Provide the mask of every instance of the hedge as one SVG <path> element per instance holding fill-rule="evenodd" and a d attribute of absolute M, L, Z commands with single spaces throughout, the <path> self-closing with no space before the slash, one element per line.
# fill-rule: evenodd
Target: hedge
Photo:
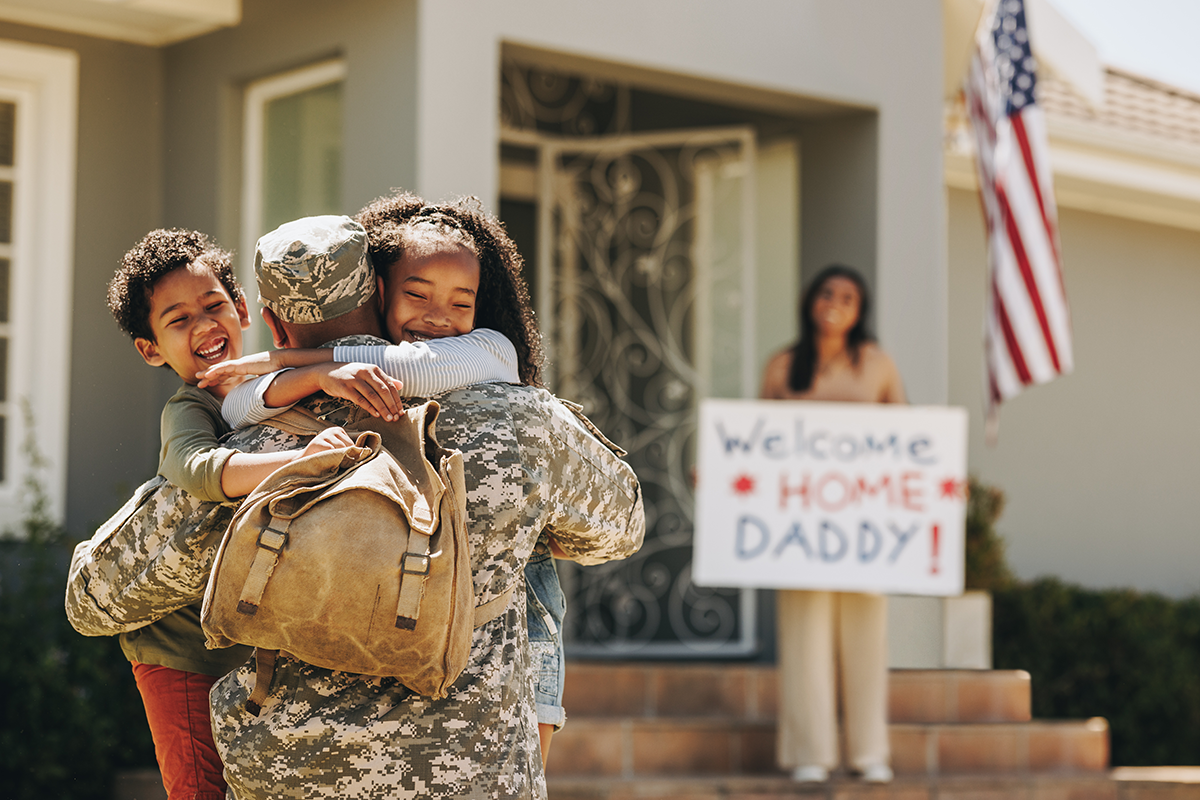
<path fill-rule="evenodd" d="M 1022 669 L 1031 673 L 1034 718 L 1072 718 L 1105 717 L 1110 725 L 1112 765 L 1200 765 L 1200 596 L 1179 600 L 1131 590 L 1091 590 L 1046 577 L 1030 582 L 1016 582 L 1005 562 L 1003 540 L 995 533 L 995 524 L 1003 510 L 1004 496 L 999 490 L 972 481 L 967 520 L 967 586 L 993 591 L 994 664 L 997 669 Z"/>

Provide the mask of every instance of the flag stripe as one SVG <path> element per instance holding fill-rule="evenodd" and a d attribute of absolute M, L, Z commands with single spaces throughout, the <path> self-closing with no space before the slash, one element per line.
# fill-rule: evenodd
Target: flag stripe
<path fill-rule="evenodd" d="M 1002 0 L 982 23 L 965 88 L 966 107 L 975 135 L 981 201 L 987 229 L 990 272 L 987 312 L 985 316 L 986 388 L 990 411 L 1028 386 L 1043 383 L 1071 370 L 1073 363 L 1069 312 L 1064 285 L 1044 118 L 1036 102 L 1036 75 L 1022 0 Z"/>
<path fill-rule="evenodd" d="M 1057 351 L 1047 318 L 1041 295 L 1038 289 L 1026 251 L 1021 229 L 1017 226 L 1007 192 L 1002 186 L 997 186 L 997 195 L 1013 254 L 1027 293 L 1029 302 L 1037 318 L 1045 344 L 1054 367 L 1055 372 L 1061 372 Z"/>

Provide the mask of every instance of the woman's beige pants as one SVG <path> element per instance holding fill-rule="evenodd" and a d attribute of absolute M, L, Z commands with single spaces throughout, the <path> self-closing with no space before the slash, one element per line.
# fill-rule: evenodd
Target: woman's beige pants
<path fill-rule="evenodd" d="M 781 767 L 818 766 L 831 770 L 839 766 L 838 715 L 839 677 L 845 740 L 844 763 L 855 770 L 889 763 L 887 724 L 887 600 L 880 595 L 818 591 L 777 591 L 780 705 L 778 741 L 778 759 Z"/>

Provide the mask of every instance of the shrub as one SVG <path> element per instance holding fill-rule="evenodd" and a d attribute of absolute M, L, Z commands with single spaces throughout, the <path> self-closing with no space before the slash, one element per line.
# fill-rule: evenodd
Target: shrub
<path fill-rule="evenodd" d="M 1014 579 L 1006 561 L 1004 542 L 995 530 L 995 524 L 1003 510 L 1005 499 L 1001 490 L 983 484 L 970 477 L 965 530 L 965 583 L 967 589 L 995 591 L 1012 585 Z"/>
<path fill-rule="evenodd" d="M 111 798 L 113 773 L 118 769 L 154 765 L 153 747 L 141 702 L 128 663 L 114 638 L 84 638 L 71 628 L 62 606 L 71 549 L 64 530 L 50 520 L 45 493 L 35 478 L 25 484 L 26 513 L 19 529 L 0 534 L 0 680 L 0 784 L 9 800 L 97 800 Z M 26 444 L 27 456 L 36 467 L 41 463 L 30 444 Z"/>
<path fill-rule="evenodd" d="M 1035 717 L 1058 718 L 1105 717 L 1110 723 L 1113 765 L 1192 765 L 1200 763 L 1200 603 L 1200 598 L 1173 600 L 1160 595 L 1126 590 L 1089 590 L 1046 577 L 1027 584 L 1018 584 L 994 592 L 994 660 L 997 668 L 1025 669 L 1032 674 L 1033 710 Z"/>

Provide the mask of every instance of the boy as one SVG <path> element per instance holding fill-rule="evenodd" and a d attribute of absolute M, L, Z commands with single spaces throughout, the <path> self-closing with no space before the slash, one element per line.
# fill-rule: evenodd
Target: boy
<path fill-rule="evenodd" d="M 195 387 L 197 371 L 242 353 L 242 331 L 250 324 L 243 294 L 233 275 L 230 254 L 214 245 L 203 233 L 180 230 L 155 230 L 126 253 L 108 288 L 108 304 L 119 326 L 133 338 L 136 349 L 149 365 L 171 367 L 185 383 L 163 410 L 160 474 L 205 501 L 224 502 L 247 493 L 266 475 L 299 453 L 243 454 L 218 446 L 219 436 L 228 431 L 219 413 L 225 386 L 203 391 Z M 207 696 L 213 682 L 249 658 L 250 648 L 236 647 L 221 651 L 206 651 L 197 606 L 189 606 L 150 625 L 119 637 L 122 649 L 129 660 L 145 706 L 163 782 L 170 799 L 220 800 L 226 795 L 223 768 L 212 740 Z M 350 440 L 344 431 L 331 431 L 303 452 L 316 452 Z"/>
<path fill-rule="evenodd" d="M 185 383 L 163 410 L 159 473 L 177 486 L 203 501 L 228 503 L 249 493 L 268 475 L 294 458 L 354 443 L 341 427 L 327 429 L 302 450 L 249 454 L 219 446 L 220 438 L 230 430 L 221 417 L 222 401 L 239 379 L 198 388 L 198 376 L 213 365 L 242 356 L 242 331 L 250 325 L 244 295 L 232 272 L 231 256 L 198 231 L 155 230 L 125 254 L 108 290 L 108 304 L 119 326 L 132 337 L 136 348 L 148 365 L 170 367 Z M 156 623 L 120 637 L 146 707 L 160 768 L 169 797 L 224 798 L 225 788 L 221 764 L 213 745 L 207 695 L 214 681 L 248 659 L 249 648 L 237 647 L 215 652 L 204 649 L 198 606 L 185 608 Z M 353 402 L 376 416 L 393 417 L 400 412 L 399 385 L 375 366 L 354 363 L 326 365 L 317 378 L 317 389 Z M 341 289 L 338 301 L 357 307 L 373 300 L 374 284 L 361 228 L 347 218 L 329 217 L 331 238 L 344 246 L 332 250 L 329 258 L 346 259 L 372 276 L 369 282 Z M 479 357 L 468 346 L 453 354 L 435 349 L 415 355 L 455 366 L 456 357 L 483 362 L 488 371 L 513 372 Z M 448 379 L 433 382 L 439 392 L 459 386 Z"/>

